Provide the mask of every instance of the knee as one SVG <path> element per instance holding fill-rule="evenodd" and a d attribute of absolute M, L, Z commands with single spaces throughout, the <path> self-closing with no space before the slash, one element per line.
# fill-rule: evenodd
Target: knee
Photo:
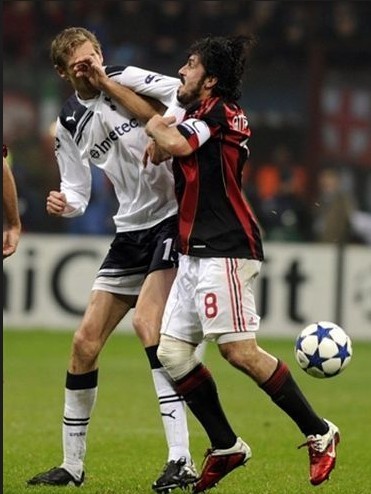
<path fill-rule="evenodd" d="M 159 340 L 160 323 L 154 320 L 152 320 L 147 316 L 140 312 L 134 312 L 132 321 L 133 327 L 137 335 L 145 347 L 156 345 L 158 344 Z"/>
<path fill-rule="evenodd" d="M 90 332 L 88 332 L 82 327 L 77 330 L 73 338 L 73 355 L 76 360 L 77 358 L 79 362 L 86 364 L 93 364 L 98 357 L 101 350 L 102 345 L 99 339 L 95 338 L 91 336 Z"/>
<path fill-rule="evenodd" d="M 132 322 L 134 330 L 138 333 L 139 333 L 145 324 L 144 319 L 144 318 L 135 311 L 133 315 Z"/>
<path fill-rule="evenodd" d="M 253 371 L 256 365 L 258 357 L 258 351 L 255 342 L 250 341 L 249 344 L 241 344 L 241 342 L 238 342 L 223 344 L 219 346 L 220 352 L 224 359 L 228 361 L 232 366 L 245 372 L 250 375 Z"/>
<path fill-rule="evenodd" d="M 179 363 L 179 358 L 174 358 L 177 357 L 173 354 L 171 345 L 173 341 L 174 343 L 176 340 L 167 336 L 161 336 L 159 345 L 157 351 L 157 356 L 160 362 L 164 367 L 168 369 L 172 366 L 177 366 Z"/>
<path fill-rule="evenodd" d="M 201 362 L 195 353 L 195 348 L 192 344 L 170 337 L 162 334 L 157 352 L 158 358 L 163 366 L 164 366 L 172 379 L 175 380 L 182 378 L 186 375 L 198 365 Z"/>

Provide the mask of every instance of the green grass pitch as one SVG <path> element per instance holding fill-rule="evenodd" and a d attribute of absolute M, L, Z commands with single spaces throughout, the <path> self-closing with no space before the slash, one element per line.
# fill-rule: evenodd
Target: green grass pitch
<path fill-rule="evenodd" d="M 342 375 L 326 380 L 316 379 L 306 375 L 295 363 L 293 353 L 293 341 L 260 339 L 262 346 L 287 362 L 300 386 L 318 413 L 335 422 L 341 430 L 341 442 L 338 449 L 337 465 L 329 482 L 314 488 L 308 482 L 308 463 L 306 447 L 299 450 L 295 447 L 304 441 L 298 429 L 269 399 L 253 382 L 223 361 L 214 344 L 208 344 L 205 361 L 217 381 L 221 400 L 235 430 L 252 448 L 253 456 L 246 467 L 237 469 L 210 492 L 217 494 L 308 494 L 313 492 L 325 494 L 367 494 L 371 493 L 370 462 L 371 417 L 370 368 L 371 343 L 353 342 L 354 352 L 352 362 Z M 116 334 L 111 337 L 101 356 L 98 401 L 90 424 L 86 462 L 86 483 L 81 489 L 84 494 L 151 494 L 151 485 L 163 467 L 167 451 L 150 372 L 138 339 L 132 335 Z M 3 428 L 4 432 L 3 455 L 3 493 L 9 494 L 66 492 L 64 488 L 26 487 L 26 480 L 40 471 L 59 465 L 61 461 L 61 424 L 65 375 L 72 333 L 64 332 L 5 330 L 3 336 Z M 198 422 L 189 414 L 191 448 L 196 465 L 200 468 L 208 440 Z"/>

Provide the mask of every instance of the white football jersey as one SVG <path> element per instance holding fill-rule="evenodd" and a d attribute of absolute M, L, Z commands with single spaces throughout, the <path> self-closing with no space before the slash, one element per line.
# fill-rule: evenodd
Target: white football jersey
<path fill-rule="evenodd" d="M 75 94 L 70 97 L 64 105 L 57 121 L 56 132 L 56 155 L 61 177 L 60 191 L 65 193 L 68 204 L 75 209 L 64 217 L 71 217 L 83 214 L 90 200 L 91 188 L 91 175 L 90 166 L 94 165 L 102 169 L 112 183 L 119 203 L 118 211 L 114 217 L 117 232 L 137 230 L 151 227 L 177 213 L 177 205 L 174 193 L 174 183 L 170 160 L 157 166 L 150 163 L 144 168 L 142 161 L 148 139 L 143 124 L 103 92 L 96 97 L 89 100 L 82 100 Z M 107 74 L 114 80 L 129 87 L 138 93 L 158 99 L 167 107 L 174 102 L 180 81 L 176 78 L 169 77 L 135 67 L 114 66 L 105 68 Z M 184 112 L 180 111 L 178 115 L 179 120 Z"/>

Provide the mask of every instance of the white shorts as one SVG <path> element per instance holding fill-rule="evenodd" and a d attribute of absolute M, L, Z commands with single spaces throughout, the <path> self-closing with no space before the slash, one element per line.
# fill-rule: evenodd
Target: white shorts
<path fill-rule="evenodd" d="M 216 340 L 220 343 L 242 339 L 254 338 L 261 318 L 257 315 L 253 290 L 254 281 L 260 270 L 261 262 L 257 260 L 230 258 L 201 258 L 184 255 L 179 258 L 179 266 L 177 274 L 167 301 L 163 318 L 161 333 L 192 343 L 197 344 L 203 340 Z"/>

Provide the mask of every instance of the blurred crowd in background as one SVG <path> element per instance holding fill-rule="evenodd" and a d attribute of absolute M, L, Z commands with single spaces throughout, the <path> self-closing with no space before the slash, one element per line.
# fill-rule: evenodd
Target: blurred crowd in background
<path fill-rule="evenodd" d="M 252 133 L 250 148 L 251 155 L 243 175 L 243 188 L 260 221 L 266 240 L 371 243 L 371 1 L 331 1 L 161 0 L 4 0 L 3 8 L 3 140 L 9 145 L 13 170 L 17 183 L 24 232 L 102 234 L 114 233 L 112 218 L 117 206 L 110 185 L 98 169 L 93 170 L 93 187 L 91 203 L 84 216 L 71 220 L 49 218 L 45 211 L 45 198 L 50 189 L 59 189 L 59 174 L 54 155 L 53 126 L 64 100 L 69 96 L 68 87 L 57 77 L 49 57 L 50 42 L 59 31 L 69 26 L 83 26 L 95 32 L 102 44 L 106 64 L 135 65 L 174 76 L 186 59 L 188 46 L 198 38 L 210 35 L 231 35 L 253 33 L 258 37 L 258 44 L 245 78 L 241 104 L 248 114 Z"/>

